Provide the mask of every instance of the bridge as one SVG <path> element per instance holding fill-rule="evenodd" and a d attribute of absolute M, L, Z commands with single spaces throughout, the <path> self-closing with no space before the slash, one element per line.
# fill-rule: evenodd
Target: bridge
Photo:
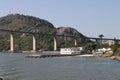
<path fill-rule="evenodd" d="M 51 34 L 47 34 L 40 32 L 36 32 L 22 31 L 12 30 L 0 29 L 0 32 L 5 32 L 10 34 L 10 51 L 13 52 L 14 50 L 14 38 L 13 34 L 16 33 L 21 33 L 32 34 L 33 40 L 33 44 L 32 42 L 33 46 L 33 51 L 36 51 L 36 40 L 35 35 L 37 34 L 44 35 L 53 36 L 54 44 L 54 51 L 58 50 L 57 49 L 57 43 L 56 36 L 60 36 L 69 37 L 75 37 L 71 35 L 61 35 Z M 75 43 L 75 47 L 77 44 L 76 39 L 75 41 L 74 39 Z"/>
<path fill-rule="evenodd" d="M 115 39 L 107 38 L 102 38 L 102 40 L 111 40 L 120 41 L 120 39 L 117 39 L 113 38 Z M 86 38 L 90 39 L 101 40 L 101 38 L 89 37 Z"/>
<path fill-rule="evenodd" d="M 70 37 L 74 38 L 74 44 L 76 47 L 77 43 L 76 38 L 78 37 L 71 35 L 64 35 L 50 34 L 45 34 L 41 32 L 34 32 L 24 31 L 10 30 L 0 29 L 0 32 L 6 32 L 10 34 L 10 51 L 13 52 L 14 52 L 14 40 L 13 33 L 23 33 L 32 34 L 33 42 L 32 41 L 33 47 L 33 51 L 36 51 L 36 41 L 35 34 L 46 35 L 53 36 L 54 44 L 53 43 L 54 47 L 54 51 L 58 50 L 57 49 L 57 43 L 56 36 Z M 90 39 L 88 40 L 92 39 L 96 40 L 97 43 L 98 39 L 100 42 L 101 38 L 90 37 L 86 37 L 86 39 Z M 120 39 L 114 39 L 106 38 L 102 38 L 102 40 L 106 40 L 119 41 L 120 43 Z"/>

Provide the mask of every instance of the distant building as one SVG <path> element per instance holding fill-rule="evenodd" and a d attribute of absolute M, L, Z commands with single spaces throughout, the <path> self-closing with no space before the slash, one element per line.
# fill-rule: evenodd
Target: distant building
<path fill-rule="evenodd" d="M 115 43 L 115 41 L 113 40 L 109 40 L 108 42 L 109 46 L 116 44 Z"/>
<path fill-rule="evenodd" d="M 81 53 L 83 49 L 82 47 L 74 47 L 70 48 L 61 48 L 60 50 L 60 54 L 81 54 Z"/>
<path fill-rule="evenodd" d="M 115 40 L 104 40 L 103 39 L 102 44 L 106 44 L 110 46 L 115 44 Z"/>
<path fill-rule="evenodd" d="M 102 53 L 102 54 L 107 52 L 112 53 L 113 53 L 112 49 L 110 48 L 103 48 L 99 49 L 95 50 L 97 51 L 93 51 L 93 53 Z"/>

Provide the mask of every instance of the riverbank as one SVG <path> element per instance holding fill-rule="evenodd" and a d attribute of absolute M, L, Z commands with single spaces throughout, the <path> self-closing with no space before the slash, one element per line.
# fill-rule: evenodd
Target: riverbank
<path fill-rule="evenodd" d="M 43 51 L 40 53 L 44 53 L 43 54 L 45 53 L 52 54 L 60 54 L 60 51 Z"/>
<path fill-rule="evenodd" d="M 114 56 L 114 54 L 112 53 L 106 53 L 104 54 L 93 54 L 94 57 L 101 57 L 108 58 L 114 60 L 120 61 L 120 56 Z"/>
<path fill-rule="evenodd" d="M 115 60 L 116 60 L 120 61 L 120 56 L 111 56 L 110 59 Z"/>
<path fill-rule="evenodd" d="M 106 54 L 83 54 L 77 55 L 75 56 L 84 57 L 101 57 L 108 58 L 113 60 L 117 60 L 120 61 L 120 56 L 113 56 L 113 54 L 108 54 L 110 53 Z M 40 54 L 38 53 L 43 54 L 54 54 L 52 55 L 60 54 L 60 51 L 23 51 L 18 53 L 29 53 L 27 54 L 31 53 L 29 54 L 34 53 L 32 54 L 36 53 Z M 13 53 L 13 54 L 17 52 L 12 52 Z M 11 52 L 6 52 L 9 53 L 11 53 Z M 5 52 L 3 52 L 5 53 L 7 53 Z M 33 54 L 33 56 L 34 56 L 34 55 Z M 36 55 L 35 54 L 35 56 L 36 56 Z"/>
<path fill-rule="evenodd" d="M 83 57 L 96 57 L 92 54 L 80 54 L 82 55 L 78 55 L 76 56 Z"/>

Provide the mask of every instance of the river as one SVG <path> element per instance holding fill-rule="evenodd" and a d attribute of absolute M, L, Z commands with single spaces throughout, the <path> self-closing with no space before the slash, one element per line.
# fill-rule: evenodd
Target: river
<path fill-rule="evenodd" d="M 25 56 L 29 54 L 25 54 L 19 53 L 17 54 L 13 53 L 15 54 L 0 53 L 0 77 L 1 77 L 5 80 L 120 80 L 120 62 L 118 61 L 112 60 L 105 58 L 99 58 L 87 57 L 85 58 L 77 56 L 67 57 L 63 57 L 45 58 L 26 58 Z"/>

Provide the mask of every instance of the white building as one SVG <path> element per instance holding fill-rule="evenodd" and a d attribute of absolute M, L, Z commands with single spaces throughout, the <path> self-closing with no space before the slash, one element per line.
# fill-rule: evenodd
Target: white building
<path fill-rule="evenodd" d="M 60 54 L 81 54 L 81 51 L 84 49 L 81 47 L 74 47 L 70 48 L 61 48 L 60 50 Z"/>
<path fill-rule="evenodd" d="M 109 46 L 116 44 L 115 43 L 115 41 L 113 40 L 109 40 L 108 42 Z"/>
<path fill-rule="evenodd" d="M 103 49 L 99 49 L 95 52 L 93 50 L 93 53 L 106 53 L 106 52 L 113 53 L 112 49 L 110 48 L 101 48 Z"/>

